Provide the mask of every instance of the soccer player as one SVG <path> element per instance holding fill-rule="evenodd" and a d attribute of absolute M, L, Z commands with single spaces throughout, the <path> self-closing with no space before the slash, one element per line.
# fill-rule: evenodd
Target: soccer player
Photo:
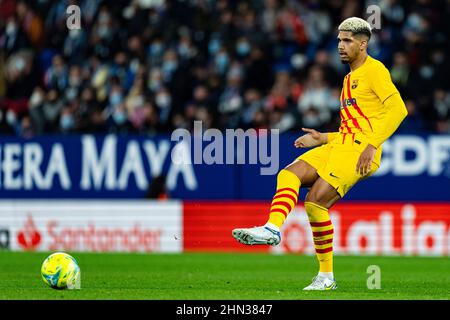
<path fill-rule="evenodd" d="M 299 187 L 310 188 L 305 200 L 304 205 L 310 223 L 317 258 L 319 262 L 319 272 L 310 285 L 303 290 L 333 290 L 337 288 L 333 273 L 333 229 L 328 210 L 352 188 L 357 182 L 370 176 L 380 167 L 382 145 L 396 130 L 407 114 L 406 108 L 398 91 L 392 82 L 388 71 L 382 63 L 367 54 L 367 48 L 371 35 L 371 24 L 360 18 L 352 17 L 343 21 L 338 28 L 338 50 L 342 63 L 350 65 L 350 72 L 344 77 L 341 99 L 340 111 L 341 121 L 339 132 L 321 133 L 312 129 L 302 128 L 308 133 L 298 138 L 293 145 L 297 148 L 314 148 L 303 154 L 292 163 L 278 173 L 276 192 L 272 202 L 267 223 L 261 227 L 233 229 L 232 236 L 240 242 L 248 245 L 259 244 L 278 245 L 281 239 L 280 229 L 289 213 L 297 203 Z"/>

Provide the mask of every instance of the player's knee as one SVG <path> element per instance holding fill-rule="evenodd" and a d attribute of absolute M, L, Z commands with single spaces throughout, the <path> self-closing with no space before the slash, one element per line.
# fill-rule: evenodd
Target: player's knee
<path fill-rule="evenodd" d="M 307 194 L 305 198 L 305 202 L 308 202 L 317 203 L 318 200 L 319 202 L 319 198 L 317 192 L 317 191 L 311 189 Z"/>
<path fill-rule="evenodd" d="M 329 208 L 340 199 L 340 196 L 335 189 L 328 190 L 327 188 L 322 189 L 320 188 L 314 188 L 314 187 L 310 189 L 305 198 L 305 202 L 310 202 L 323 207 L 328 208 Z"/>
<path fill-rule="evenodd" d="M 326 202 L 325 195 L 321 191 L 314 188 L 312 188 L 307 194 L 305 198 L 305 201 L 314 203 L 318 205 L 325 206 L 327 201 Z"/>

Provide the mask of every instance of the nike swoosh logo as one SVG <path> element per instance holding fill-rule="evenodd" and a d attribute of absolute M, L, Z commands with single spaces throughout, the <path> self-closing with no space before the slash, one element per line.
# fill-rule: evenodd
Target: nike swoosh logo
<path fill-rule="evenodd" d="M 336 176 L 332 173 L 330 173 L 330 176 L 336 178 L 340 178 Z"/>
<path fill-rule="evenodd" d="M 264 228 L 269 231 L 273 234 L 277 236 L 280 236 L 280 232 L 278 232 L 274 230 L 267 227 Z"/>
<path fill-rule="evenodd" d="M 329 290 L 333 289 L 333 288 L 335 285 L 334 281 L 333 283 L 332 283 L 328 286 L 325 285 L 325 290 Z"/>

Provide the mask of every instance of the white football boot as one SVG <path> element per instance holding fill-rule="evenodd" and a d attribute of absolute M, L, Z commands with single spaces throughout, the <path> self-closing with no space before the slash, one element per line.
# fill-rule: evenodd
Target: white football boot
<path fill-rule="evenodd" d="M 311 284 L 303 289 L 303 290 L 307 291 L 316 290 L 322 291 L 327 290 L 333 290 L 337 289 L 337 284 L 335 280 L 331 280 L 325 277 L 319 275 L 315 277 L 314 277 Z"/>
<path fill-rule="evenodd" d="M 241 243 L 248 245 L 262 244 L 263 245 L 270 245 L 274 246 L 279 244 L 281 240 L 281 236 L 280 232 L 265 226 L 259 226 L 261 227 L 245 228 L 240 228 L 232 230 L 232 234 L 235 239 Z"/>

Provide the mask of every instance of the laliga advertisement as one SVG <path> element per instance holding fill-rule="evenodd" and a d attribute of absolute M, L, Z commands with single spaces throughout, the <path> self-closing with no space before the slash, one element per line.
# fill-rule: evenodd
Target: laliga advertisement
<path fill-rule="evenodd" d="M 123 252 L 182 252 L 182 242 L 175 240 L 180 237 L 182 224 L 181 207 L 178 202 L 155 203 L 151 202 L 96 201 L 80 202 L 54 201 L 50 202 L 26 201 L 20 203 L 4 201 L 0 203 L 1 212 L 0 219 L 0 235 L 1 246 L 12 250 L 49 251 Z"/>
<path fill-rule="evenodd" d="M 431 256 L 450 256 L 450 203 L 436 204 L 415 203 L 399 204 L 353 203 L 338 203 L 330 212 L 334 230 L 333 251 L 337 254 L 364 255 L 408 255 Z M 219 203 L 185 203 L 184 208 L 184 251 L 253 251 L 280 253 L 314 254 L 314 246 L 312 242 L 311 231 L 306 213 L 303 206 L 298 205 L 289 215 L 281 230 L 282 234 L 282 242 L 276 247 L 263 246 L 245 246 L 238 243 L 231 237 L 231 230 L 239 226 L 246 226 L 250 227 L 265 223 L 270 204 L 252 203 L 241 204 Z"/>

